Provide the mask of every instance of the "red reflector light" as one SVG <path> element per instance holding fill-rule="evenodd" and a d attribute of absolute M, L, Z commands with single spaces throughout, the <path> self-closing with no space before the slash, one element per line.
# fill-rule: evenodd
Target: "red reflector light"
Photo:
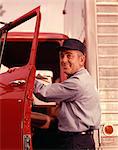
<path fill-rule="evenodd" d="M 108 125 L 104 125 L 103 128 L 103 133 L 106 135 L 112 135 L 113 133 L 113 125 L 107 124 Z"/>

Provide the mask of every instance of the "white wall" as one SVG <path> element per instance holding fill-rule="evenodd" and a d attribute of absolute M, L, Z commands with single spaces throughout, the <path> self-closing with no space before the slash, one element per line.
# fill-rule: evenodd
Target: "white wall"
<path fill-rule="evenodd" d="M 69 35 L 69 37 L 77 38 L 78 39 L 83 42 L 85 37 L 85 18 L 86 20 L 85 15 L 85 0 L 68 0 L 66 4 L 66 13 L 64 17 L 64 30 L 65 34 Z"/>
<path fill-rule="evenodd" d="M 24 14 L 25 13 L 38 6 L 41 5 L 41 13 L 42 15 L 40 32 L 53 32 L 64 33 L 71 37 L 79 39 L 82 41 L 84 40 L 85 36 L 85 29 L 84 20 L 85 15 L 84 4 L 84 0 L 40 0 L 2 0 L 2 2 L 0 2 L 3 6 L 3 8 L 6 12 L 4 13 L 2 17 L 0 17 L 0 21 L 9 22 Z M 25 25 L 23 25 L 19 28 L 16 28 L 15 31 L 32 31 L 33 27 L 33 25 L 34 19 L 30 24 L 25 23 Z M 64 4 L 65 6 L 66 13 L 64 16 L 62 12 L 64 8 Z"/>
<path fill-rule="evenodd" d="M 58 32 L 62 33 L 64 32 L 63 29 L 64 29 L 63 27 L 64 21 L 62 12 L 64 4 L 64 0 L 23 0 L 2 0 L 2 2 L 0 2 L 3 6 L 3 8 L 6 12 L 4 13 L 2 17 L 0 17 L 0 21 L 9 22 L 13 20 L 34 8 L 40 5 L 41 5 L 41 12 L 42 16 L 41 23 L 41 30 L 39 31 L 46 32 Z M 24 26 L 22 26 L 21 30 L 24 31 L 32 31 L 32 23 L 30 23 L 30 25 L 28 24 Z"/>

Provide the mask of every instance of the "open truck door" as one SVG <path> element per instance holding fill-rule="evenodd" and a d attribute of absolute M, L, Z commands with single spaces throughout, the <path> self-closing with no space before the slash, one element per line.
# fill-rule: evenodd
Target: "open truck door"
<path fill-rule="evenodd" d="M 40 23 L 41 16 L 40 11 L 40 7 L 36 8 L 10 23 L 4 25 L 0 30 L 0 37 L 1 41 L 0 43 L 1 49 L 0 53 L 1 51 L 0 62 L 2 59 L 2 57 L 4 53 L 5 44 L 7 37 L 7 33 L 12 29 L 16 27 L 34 17 L 36 17 L 36 21 L 34 33 L 34 37 L 32 41 L 31 50 L 29 54 L 29 57 L 26 64 L 20 64 L 20 66 L 13 71 L 11 72 L 5 72 L 0 74 L 0 149 L 3 150 L 13 149 L 16 150 L 30 150 L 32 149 L 31 136 L 31 126 L 30 128 L 31 116 L 32 96 L 36 69 L 35 68 L 35 61 L 36 53 L 38 42 L 38 38 Z"/>

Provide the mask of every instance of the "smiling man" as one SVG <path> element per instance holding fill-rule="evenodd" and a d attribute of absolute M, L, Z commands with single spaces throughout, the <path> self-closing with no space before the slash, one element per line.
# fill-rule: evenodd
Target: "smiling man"
<path fill-rule="evenodd" d="M 34 92 L 42 94 L 49 101 L 54 101 L 60 105 L 60 110 L 57 117 L 58 121 L 58 140 L 57 147 L 54 149 L 65 150 L 94 150 L 95 148 L 95 144 L 93 136 L 94 130 L 99 128 L 100 124 L 100 115 L 101 117 L 99 98 L 97 90 L 96 90 L 91 77 L 89 73 L 85 68 L 84 66 L 86 57 L 86 48 L 82 42 L 76 39 L 68 39 L 64 41 L 63 46 L 59 47 L 60 59 L 61 66 L 62 66 L 65 74 L 67 74 L 68 79 L 60 83 L 56 83 L 50 84 L 46 86 L 37 81 L 35 81 L 35 88 Z"/>
<path fill-rule="evenodd" d="M 60 53 L 60 58 L 61 64 L 63 68 L 65 74 L 66 72 L 67 76 L 71 76 L 77 72 L 77 70 L 78 72 L 80 68 L 84 67 L 85 59 L 84 51 L 83 53 L 79 51 L 73 49 L 71 50 L 72 49 L 65 50 L 66 48 L 64 50 L 64 46 L 63 49 Z"/>

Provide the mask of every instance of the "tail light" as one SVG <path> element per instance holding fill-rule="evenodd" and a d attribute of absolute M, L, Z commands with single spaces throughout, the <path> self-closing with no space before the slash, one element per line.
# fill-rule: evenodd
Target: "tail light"
<path fill-rule="evenodd" d="M 113 130 L 113 125 L 111 124 L 105 124 L 103 127 L 103 133 L 108 136 L 109 136 L 113 135 L 114 129 Z"/>

